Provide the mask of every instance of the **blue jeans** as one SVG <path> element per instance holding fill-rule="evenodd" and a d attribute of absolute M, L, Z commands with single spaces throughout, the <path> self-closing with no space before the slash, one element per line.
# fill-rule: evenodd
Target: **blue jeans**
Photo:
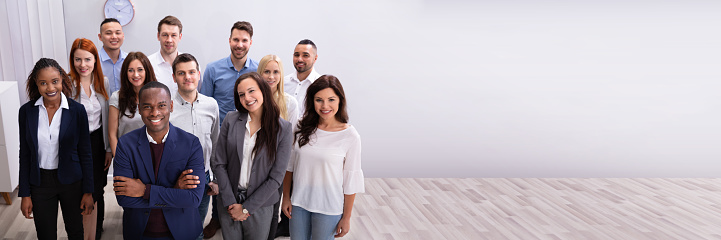
<path fill-rule="evenodd" d="M 291 218 L 289 221 L 289 231 L 292 240 L 334 240 L 335 230 L 342 215 L 326 215 L 324 214 L 311 212 L 298 206 L 292 205 Z"/>
<path fill-rule="evenodd" d="M 199 214 L 201 218 L 201 225 L 203 224 L 208 212 L 210 197 L 207 193 L 210 187 L 206 184 L 211 181 L 210 180 L 210 175 L 209 171 L 206 171 L 205 174 L 206 182 L 204 190 L 201 201 L 198 208 Z M 202 240 L 203 238 L 203 234 L 201 230 L 200 236 L 196 239 L 198 240 Z"/>

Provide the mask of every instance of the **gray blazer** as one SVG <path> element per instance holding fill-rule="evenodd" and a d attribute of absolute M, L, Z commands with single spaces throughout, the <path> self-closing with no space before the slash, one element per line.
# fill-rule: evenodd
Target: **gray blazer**
<path fill-rule="evenodd" d="M 101 113 L 102 125 L 104 144 L 106 152 L 111 152 L 111 149 L 109 145 L 108 131 L 109 105 L 108 101 L 100 94 L 95 94 L 100 104 L 101 108 Z M 108 77 L 104 77 L 104 87 L 109 98 L 111 94 L 109 87 L 109 82 L 107 78 Z M 72 86 L 71 91 L 72 96 L 68 97 L 76 96 L 76 92 L 75 85 Z M 72 98 L 79 103 L 81 103 L 80 96 L 81 95 L 77 95 L 77 98 Z"/>
<path fill-rule="evenodd" d="M 211 159 L 211 166 L 220 190 L 219 196 L 227 209 L 231 204 L 238 203 L 235 197 L 238 193 L 238 187 L 243 150 L 247 119 L 247 113 L 241 113 L 236 110 L 228 113 L 223 122 Z M 247 197 L 242 206 L 252 214 L 259 208 L 273 205 L 280 200 L 279 190 L 285 174 L 293 142 L 291 123 L 279 118 L 281 128 L 278 134 L 276 159 L 272 166 L 267 164 L 268 160 L 266 149 L 262 149 L 254 156 L 247 192 Z"/>

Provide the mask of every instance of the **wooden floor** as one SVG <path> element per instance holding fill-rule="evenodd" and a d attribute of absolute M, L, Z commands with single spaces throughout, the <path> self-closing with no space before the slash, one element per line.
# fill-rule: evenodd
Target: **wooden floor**
<path fill-rule="evenodd" d="M 350 233 L 343 239 L 559 239 L 721 239 L 721 179 L 570 179 L 522 178 L 438 179 L 406 179 L 386 178 L 382 179 L 366 179 L 366 193 L 357 195 Z M 20 201 L 15 192 L 13 196 L 13 206 L 0 205 L 0 233 L 3 239 L 36 239 L 33 222 L 22 217 L 19 210 Z M 122 239 L 121 220 L 122 210 L 117 204 L 112 194 L 106 194 L 107 205 L 104 239 Z M 59 236 L 65 236 L 64 230 L 59 222 Z M 212 239 L 222 239 L 220 234 Z M 112 192 L 109 185 L 106 191 Z"/>

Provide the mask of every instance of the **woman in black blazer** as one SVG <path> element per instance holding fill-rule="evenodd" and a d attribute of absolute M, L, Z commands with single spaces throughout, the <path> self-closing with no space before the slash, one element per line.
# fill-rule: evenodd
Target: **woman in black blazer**
<path fill-rule="evenodd" d="M 34 219 L 38 239 L 57 239 L 57 225 L 58 201 L 62 209 L 64 224 L 69 239 L 83 239 L 82 215 L 92 214 L 93 206 L 93 174 L 88 123 L 85 107 L 66 96 L 70 93 L 70 80 L 65 72 L 54 59 L 41 58 L 35 65 L 27 80 L 26 85 L 29 101 L 20 108 L 19 113 L 20 154 L 19 161 L 19 194 L 21 198 L 21 212 L 28 219 Z"/>
<path fill-rule="evenodd" d="M 218 205 L 219 218 L 224 239 L 267 240 L 271 224 L 274 204 L 279 201 L 279 191 L 290 156 L 292 141 L 291 124 L 280 117 L 278 108 L 273 100 L 271 89 L 258 73 L 253 72 L 242 75 L 236 80 L 234 90 L 234 100 L 237 111 L 229 112 L 222 124 L 211 161 L 211 166 L 219 186 Z"/>

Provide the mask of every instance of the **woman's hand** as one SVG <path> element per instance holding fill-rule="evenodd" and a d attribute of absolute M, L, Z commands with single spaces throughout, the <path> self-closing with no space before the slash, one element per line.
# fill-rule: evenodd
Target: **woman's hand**
<path fill-rule="evenodd" d="M 233 204 L 228 207 L 228 212 L 233 220 L 236 221 L 243 221 L 247 219 L 250 214 L 247 214 L 243 213 L 243 206 L 240 204 Z"/>
<path fill-rule="evenodd" d="M 33 219 L 32 215 L 32 211 L 33 207 L 32 201 L 30 197 L 22 197 L 21 202 L 21 208 L 20 208 L 23 215 L 26 219 Z"/>
<path fill-rule="evenodd" d="M 285 194 L 282 200 L 281 209 L 288 219 L 291 219 L 292 206 L 289 197 L 285 197 Z"/>
<path fill-rule="evenodd" d="M 113 157 L 111 152 L 106 152 L 105 159 L 105 161 L 104 170 L 108 170 L 112 163 L 112 161 Z"/>
<path fill-rule="evenodd" d="M 94 201 L 91 193 L 84 193 L 82 198 L 80 208 L 83 209 L 82 214 L 83 215 L 90 215 L 94 209 Z"/>
<path fill-rule="evenodd" d="M 349 232 L 350 224 L 350 218 L 342 217 L 337 226 L 335 232 L 336 233 L 335 238 L 339 238 L 344 236 Z"/>

